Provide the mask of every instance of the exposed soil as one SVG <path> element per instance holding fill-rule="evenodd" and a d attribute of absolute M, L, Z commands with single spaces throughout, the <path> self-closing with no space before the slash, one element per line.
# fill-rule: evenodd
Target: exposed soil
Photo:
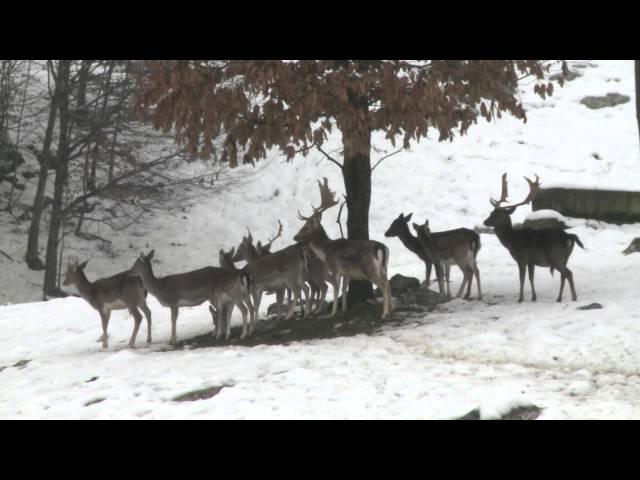
<path fill-rule="evenodd" d="M 232 328 L 230 340 L 217 340 L 209 333 L 179 341 L 173 348 L 168 348 L 164 351 L 187 348 L 223 347 L 230 345 L 248 346 L 265 345 L 287 345 L 292 342 L 362 334 L 369 335 L 373 334 L 383 325 L 400 325 L 408 321 L 412 321 L 410 317 L 427 313 L 446 300 L 435 292 L 421 288 L 411 297 L 412 303 L 405 305 L 402 298 L 395 299 L 397 303 L 392 313 L 383 320 L 380 319 L 382 312 L 382 303 L 365 302 L 355 305 L 343 314 L 339 308 L 336 316 L 332 318 L 329 313 L 302 317 L 299 311 L 289 320 L 284 319 L 276 320 L 275 316 L 261 319 L 256 325 L 254 332 L 245 339 L 240 339 L 242 326 Z"/>

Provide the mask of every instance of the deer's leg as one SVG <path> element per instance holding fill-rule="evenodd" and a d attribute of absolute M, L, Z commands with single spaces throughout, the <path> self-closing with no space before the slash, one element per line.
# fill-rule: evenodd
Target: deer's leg
<path fill-rule="evenodd" d="M 528 265 L 529 279 L 530 283 L 532 292 L 532 302 L 534 302 L 537 300 L 537 296 L 535 291 L 534 282 L 534 278 L 535 264 L 531 263 Z"/>
<path fill-rule="evenodd" d="M 293 302 L 290 303 L 289 308 L 287 315 L 284 319 L 289 319 L 294 315 L 296 306 L 300 297 L 300 289 L 301 288 L 297 287 L 293 290 L 294 297 L 293 298 Z"/>
<path fill-rule="evenodd" d="M 383 311 L 381 319 L 383 319 L 390 313 L 391 309 L 391 304 L 390 300 L 391 296 L 390 287 L 387 277 L 381 277 L 379 281 L 376 284 L 383 294 Z"/>
<path fill-rule="evenodd" d="M 102 323 L 103 334 L 102 339 L 102 347 L 104 348 L 108 348 L 108 336 L 107 332 L 110 315 L 110 310 L 100 310 L 100 314 Z"/>
<path fill-rule="evenodd" d="M 254 319 L 257 327 L 257 323 L 259 320 L 259 310 L 262 296 L 262 292 L 256 289 L 253 293 L 253 299 Z M 255 325 L 252 329 L 252 331 L 255 327 Z"/>
<path fill-rule="evenodd" d="M 440 262 L 435 262 L 434 265 L 436 272 L 437 282 L 438 280 L 439 291 L 440 295 L 444 295 L 445 294 L 444 287 L 443 275 L 444 275 L 442 266 Z"/>
<path fill-rule="evenodd" d="M 326 296 L 328 290 L 328 286 L 324 282 L 323 285 L 319 291 L 318 292 L 318 298 L 314 312 L 315 313 L 320 313 L 324 304 Z"/>
<path fill-rule="evenodd" d="M 216 318 L 217 322 L 215 332 L 215 336 L 216 340 L 219 340 L 222 334 L 222 332 L 225 328 L 225 320 L 226 318 L 224 305 L 219 301 L 210 300 L 212 304 L 215 303 Z"/>
<path fill-rule="evenodd" d="M 179 308 L 176 306 L 172 306 L 170 307 L 171 313 L 171 323 L 172 323 L 170 344 L 174 345 L 177 341 L 176 328 L 178 313 Z M 220 322 L 220 318 L 221 312 L 219 309 L 217 313 L 218 314 L 219 320 Z"/>
<path fill-rule="evenodd" d="M 466 269 L 461 266 L 460 267 L 461 271 L 463 274 L 463 279 L 459 289 L 456 295 L 456 299 L 457 298 L 461 297 L 465 287 L 467 285 L 468 279 L 468 275 Z M 449 286 L 448 280 L 447 278 L 447 282 Z M 449 268 L 446 269 L 449 270 Z"/>
<path fill-rule="evenodd" d="M 334 277 L 333 290 L 334 288 L 334 299 L 331 316 L 333 317 L 337 314 L 339 291 L 341 277 L 338 273 Z"/>
<path fill-rule="evenodd" d="M 301 286 L 305 299 L 305 307 L 303 310 L 302 315 L 303 319 L 305 315 L 311 313 L 311 306 L 312 298 L 310 295 L 310 290 L 308 286 L 303 282 L 302 287 Z M 316 288 L 316 292 L 318 291 Z"/>
<path fill-rule="evenodd" d="M 280 320 L 282 316 L 282 307 L 284 299 L 285 294 L 285 290 L 281 289 L 276 291 L 276 320 Z"/>
<path fill-rule="evenodd" d="M 448 297 L 451 297 L 450 286 L 450 264 L 446 263 L 444 267 L 445 277 L 446 288 Z"/>
<path fill-rule="evenodd" d="M 249 334 L 253 332 L 255 317 L 255 311 L 253 305 L 249 296 L 245 296 L 247 297 L 243 300 L 246 305 L 248 309 L 249 315 Z"/>
<path fill-rule="evenodd" d="M 347 292 L 350 281 L 350 278 L 343 276 L 342 293 L 342 313 L 346 312 L 347 308 Z"/>
<path fill-rule="evenodd" d="M 577 295 L 574 284 L 572 271 L 567 268 L 567 279 L 568 279 L 572 294 L 572 301 L 577 301 Z"/>
<path fill-rule="evenodd" d="M 132 306 L 134 307 L 128 309 L 130 314 L 134 317 L 134 328 L 129 342 L 129 346 L 132 347 L 135 345 L 135 342 L 140 325 L 141 325 L 142 317 L 136 306 Z"/>
<path fill-rule="evenodd" d="M 520 293 L 519 297 L 518 302 L 522 302 L 523 300 L 523 293 L 525 277 L 526 264 L 524 263 L 518 262 L 519 275 L 520 285 Z"/>
<path fill-rule="evenodd" d="M 152 325 L 151 312 L 146 303 L 147 302 L 143 300 L 139 306 L 140 309 L 142 310 L 147 321 L 147 343 L 151 343 L 152 339 Z"/>
<path fill-rule="evenodd" d="M 432 267 L 432 265 L 431 261 L 427 260 L 425 260 L 426 276 L 426 283 L 427 289 L 430 285 L 430 279 Z"/>
<path fill-rule="evenodd" d="M 237 306 L 241 313 L 243 322 L 243 327 L 242 332 L 240 338 L 243 339 L 248 335 L 247 322 L 247 314 L 248 310 L 243 301 L 238 301 L 235 305 Z"/>
<path fill-rule="evenodd" d="M 218 320 L 216 311 L 212 304 L 209 307 L 210 314 L 211 313 L 213 325 L 214 325 L 214 331 L 212 332 L 212 336 L 216 337 L 219 326 L 218 327 L 219 322 Z"/>
<path fill-rule="evenodd" d="M 230 336 L 231 326 L 231 320 L 234 304 L 229 302 L 225 307 L 226 331 L 225 340 L 228 340 Z M 247 330 L 246 329 L 246 309 L 243 316 L 243 331 Z"/>
<path fill-rule="evenodd" d="M 473 271 L 476 279 L 478 296 L 478 300 L 481 300 L 482 298 L 481 286 L 479 270 L 477 266 L 478 265 L 474 263 L 473 267 Z"/>

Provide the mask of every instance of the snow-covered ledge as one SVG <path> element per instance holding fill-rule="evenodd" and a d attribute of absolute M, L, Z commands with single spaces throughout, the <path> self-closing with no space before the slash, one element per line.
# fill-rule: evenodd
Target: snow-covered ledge
<path fill-rule="evenodd" d="M 533 203 L 533 210 L 553 210 L 569 217 L 600 220 L 605 222 L 619 224 L 640 222 L 640 191 L 630 191 L 596 188 L 577 188 L 573 186 L 555 186 L 542 188 Z"/>

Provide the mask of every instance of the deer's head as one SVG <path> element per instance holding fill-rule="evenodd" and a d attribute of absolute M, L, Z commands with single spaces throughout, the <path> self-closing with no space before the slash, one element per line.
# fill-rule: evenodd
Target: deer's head
<path fill-rule="evenodd" d="M 154 255 L 155 250 L 151 250 L 146 256 L 142 252 L 134 263 L 134 264 L 128 272 L 129 275 L 134 276 L 142 277 L 146 273 L 150 273 L 152 270 L 151 261 Z"/>
<path fill-rule="evenodd" d="M 318 208 L 312 206 L 312 215 L 308 217 L 303 216 L 298 210 L 298 218 L 306 223 L 294 237 L 294 241 L 306 243 L 312 240 L 316 234 L 322 230 L 321 219 L 322 221 L 322 213 L 328 209 L 338 204 L 338 202 L 335 198 L 335 193 L 329 189 L 328 180 L 325 176 L 324 179 L 324 184 L 318 181 L 320 191 L 321 203 Z"/>
<path fill-rule="evenodd" d="M 219 254 L 219 263 L 221 267 L 225 268 L 229 268 L 233 267 L 233 261 L 235 250 L 233 246 L 229 252 L 225 252 L 224 249 L 220 249 Z"/>
<path fill-rule="evenodd" d="M 385 237 L 396 237 L 400 235 L 408 229 L 407 225 L 410 220 L 412 216 L 412 213 L 406 216 L 402 212 L 391 224 L 385 233 Z"/>
<path fill-rule="evenodd" d="M 84 269 L 88 262 L 88 260 L 79 265 L 76 260 L 76 262 L 68 262 L 67 269 L 63 283 L 64 286 L 67 286 L 71 284 L 76 284 L 79 279 L 80 279 Z"/>
<path fill-rule="evenodd" d="M 510 216 L 518 207 L 529 203 L 533 201 L 539 192 L 540 183 L 538 175 L 535 175 L 536 179 L 533 181 L 526 177 L 523 178 L 528 182 L 530 190 L 525 200 L 514 205 L 505 206 L 501 205 L 507 200 L 508 194 L 507 179 L 507 175 L 505 172 L 502 176 L 502 187 L 501 198 L 497 201 L 491 198 L 490 197 L 490 202 L 494 209 L 486 220 L 483 222 L 485 226 L 497 227 L 511 223 Z"/>

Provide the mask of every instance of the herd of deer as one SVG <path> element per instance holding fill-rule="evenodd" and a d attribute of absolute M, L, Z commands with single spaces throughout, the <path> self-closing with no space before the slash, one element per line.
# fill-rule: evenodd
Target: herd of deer
<path fill-rule="evenodd" d="M 243 318 L 242 339 L 254 330 L 263 293 L 276 293 L 277 317 L 281 317 L 284 295 L 288 293 L 289 306 L 286 318 L 291 318 L 303 293 L 306 302 L 301 314 L 317 313 L 323 305 L 328 288 L 327 283 L 332 285 L 334 295 L 331 317 L 337 314 L 339 288 L 342 280 L 342 312 L 347 308 L 347 290 L 351 280 L 367 280 L 378 286 L 384 297 L 382 319 L 391 312 L 391 293 L 387 273 L 389 250 L 384 244 L 371 240 L 330 239 L 322 225 L 322 213 L 338 203 L 325 178 L 324 184 L 319 181 L 321 203 L 308 218 L 297 212 L 304 225 L 293 239 L 296 243 L 276 252 L 270 252 L 273 241 L 282 235 L 282 225 L 279 220 L 279 232 L 263 246 L 260 241 L 254 246 L 250 230 L 237 248 L 219 252 L 220 267 L 208 267 L 185 273 L 156 278 L 151 263 L 155 253 L 141 254 L 130 269 L 111 277 L 89 282 L 83 271 L 87 263 L 69 263 L 63 285 L 74 284 L 80 294 L 100 315 L 102 322 L 102 346 L 108 348 L 107 329 L 111 310 L 127 309 L 136 321 L 129 344 L 133 347 L 142 320 L 141 309 L 147 320 L 147 343 L 151 342 L 151 313 L 146 303 L 147 291 L 156 297 L 160 304 L 171 309 L 172 333 L 170 343 L 176 343 L 176 326 L 179 308 L 197 306 L 209 300 L 215 336 L 229 338 L 232 309 L 237 306 Z M 508 195 L 506 172 L 502 177 L 502 193 L 499 201 L 490 200 L 494 209 L 483 224 L 493 227 L 498 238 L 518 264 L 520 279 L 520 303 L 523 299 L 525 275 L 528 266 L 533 301 L 535 301 L 534 270 L 536 265 L 561 272 L 561 284 L 557 301 L 561 302 L 565 279 L 569 281 L 573 302 L 577 299 L 572 272 L 566 266 L 575 244 L 584 248 L 577 236 L 558 229 L 513 228 L 510 217 L 517 207 L 532 202 L 539 190 L 539 178 L 534 182 L 525 177 L 531 189 L 523 202 L 504 207 Z M 482 298 L 477 256 L 480 249 L 480 237 L 475 231 L 465 228 L 431 233 L 427 220 L 423 225 L 412 223 L 417 236 L 413 236 L 407 224 L 413 215 L 400 214 L 385 233 L 386 237 L 396 237 L 425 263 L 427 286 L 434 265 L 440 293 L 450 295 L 449 282 L 450 265 L 456 264 L 463 272 L 463 280 L 456 296 L 461 297 L 466 285 L 465 298 L 469 298 L 474 275 L 477 283 L 478 300 Z M 247 265 L 241 269 L 236 269 L 235 262 L 246 261 Z M 315 299 L 315 309 L 310 308 Z"/>

